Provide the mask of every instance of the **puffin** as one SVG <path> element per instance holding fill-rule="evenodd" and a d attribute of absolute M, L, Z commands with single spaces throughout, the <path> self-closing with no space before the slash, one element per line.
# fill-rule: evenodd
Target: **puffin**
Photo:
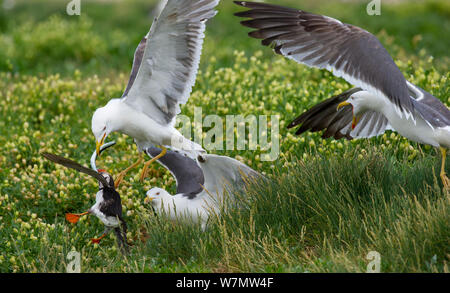
<path fill-rule="evenodd" d="M 96 202 L 88 211 L 78 214 L 67 213 L 65 216 L 66 220 L 73 224 L 77 223 L 82 216 L 89 215 L 94 215 L 101 220 L 105 227 L 104 231 L 100 237 L 91 239 L 92 243 L 100 243 L 101 240 L 108 235 L 111 230 L 114 230 L 119 248 L 124 252 L 128 252 L 127 231 L 127 227 L 126 222 L 123 218 L 122 213 L 122 208 L 120 194 L 116 191 L 112 175 L 102 169 L 97 169 L 95 163 L 98 152 L 94 152 L 91 158 L 91 165 L 92 169 L 83 166 L 69 159 L 57 155 L 44 152 L 42 155 L 47 159 L 53 162 L 89 175 L 97 180 L 99 185 L 99 189 L 96 195 Z M 115 142 L 111 142 L 102 146 L 100 154 L 101 152 L 115 144 Z"/>

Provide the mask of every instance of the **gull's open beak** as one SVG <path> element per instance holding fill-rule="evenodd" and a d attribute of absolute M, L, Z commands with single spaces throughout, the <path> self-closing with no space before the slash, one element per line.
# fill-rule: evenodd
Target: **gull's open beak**
<path fill-rule="evenodd" d="M 100 149 L 103 145 L 106 137 L 106 133 L 105 132 L 101 140 L 100 141 L 96 141 L 96 150 L 97 156 L 100 156 Z"/>
<path fill-rule="evenodd" d="M 337 111 L 341 109 L 343 107 L 351 105 L 349 102 L 345 101 L 341 103 L 337 106 Z"/>
<path fill-rule="evenodd" d="M 352 130 L 355 129 L 355 128 L 359 122 L 360 121 L 360 117 L 353 116 L 352 125 Z"/>
<path fill-rule="evenodd" d="M 357 117 L 353 115 L 352 126 L 352 130 L 355 129 L 355 128 L 359 122 L 361 117 Z M 352 106 L 352 104 L 346 101 L 345 101 L 341 103 L 337 106 L 337 111 L 341 109 L 342 107 L 349 106 L 349 105 Z"/>
<path fill-rule="evenodd" d="M 144 203 L 147 204 L 148 204 L 148 203 L 153 201 L 154 197 L 147 197 L 144 199 Z"/>

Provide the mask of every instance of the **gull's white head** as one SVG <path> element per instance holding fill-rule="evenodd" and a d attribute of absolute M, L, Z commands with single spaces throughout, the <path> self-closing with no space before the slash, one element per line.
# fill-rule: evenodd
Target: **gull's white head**
<path fill-rule="evenodd" d="M 347 100 L 343 102 L 338 105 L 337 110 L 341 109 L 343 107 L 348 106 L 352 106 L 353 117 L 352 126 L 352 130 L 356 127 L 360 120 L 363 114 L 370 110 L 378 111 L 381 106 L 380 100 L 377 96 L 373 95 L 368 92 L 364 91 L 359 91 L 350 96 Z"/>
<path fill-rule="evenodd" d="M 116 130 L 114 127 L 115 123 L 114 117 L 117 117 L 115 109 L 116 109 L 115 104 L 118 103 L 114 100 L 112 100 L 104 107 L 100 108 L 95 111 L 92 118 L 92 122 L 91 129 L 95 137 L 96 141 L 96 147 L 97 153 L 99 156 L 101 146 L 104 144 L 105 140 L 110 133 Z"/>
<path fill-rule="evenodd" d="M 146 197 L 144 201 L 146 204 L 150 203 L 153 207 L 157 209 L 161 209 L 163 201 L 168 202 L 172 197 L 168 192 L 163 189 L 159 188 L 153 188 L 147 192 Z"/>

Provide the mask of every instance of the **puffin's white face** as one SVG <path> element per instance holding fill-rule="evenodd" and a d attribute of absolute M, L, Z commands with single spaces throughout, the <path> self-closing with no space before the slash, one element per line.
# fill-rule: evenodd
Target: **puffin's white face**
<path fill-rule="evenodd" d="M 147 192 L 146 197 L 144 201 L 146 204 L 150 203 L 153 207 L 158 209 L 162 208 L 162 204 L 163 200 L 167 200 L 172 196 L 164 190 L 160 188 L 153 188 Z"/>
<path fill-rule="evenodd" d="M 97 170 L 106 180 L 109 184 L 109 188 L 110 187 L 114 186 L 114 181 L 111 175 L 104 170 L 100 169 L 98 170 Z M 100 181 L 99 183 L 99 188 L 103 188 L 104 187 L 102 183 Z"/>
<path fill-rule="evenodd" d="M 96 110 L 92 118 L 92 131 L 95 137 L 96 141 L 96 145 L 97 155 L 99 155 L 100 148 L 104 143 L 106 138 L 109 134 L 111 131 L 109 124 L 108 114 L 105 107 Z"/>

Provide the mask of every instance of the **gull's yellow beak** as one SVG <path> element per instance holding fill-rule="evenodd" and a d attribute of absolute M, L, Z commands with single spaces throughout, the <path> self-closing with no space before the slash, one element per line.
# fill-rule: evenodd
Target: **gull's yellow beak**
<path fill-rule="evenodd" d="M 361 117 L 357 117 L 353 115 L 352 126 L 352 130 L 355 129 L 355 128 L 359 122 Z M 352 104 L 346 101 L 345 101 L 341 103 L 337 106 L 337 111 L 341 109 L 342 107 L 349 106 L 349 105 L 352 106 Z"/>
<path fill-rule="evenodd" d="M 153 201 L 154 197 L 147 197 L 144 199 L 144 203 L 147 204 L 148 204 L 148 203 Z"/>
<path fill-rule="evenodd" d="M 349 102 L 345 101 L 341 103 L 337 106 L 337 111 L 341 109 L 343 107 L 351 105 Z"/>
<path fill-rule="evenodd" d="M 100 154 L 100 149 L 103 145 L 106 137 L 106 133 L 105 133 L 100 141 L 96 141 L 96 151 L 98 157 Z"/>

